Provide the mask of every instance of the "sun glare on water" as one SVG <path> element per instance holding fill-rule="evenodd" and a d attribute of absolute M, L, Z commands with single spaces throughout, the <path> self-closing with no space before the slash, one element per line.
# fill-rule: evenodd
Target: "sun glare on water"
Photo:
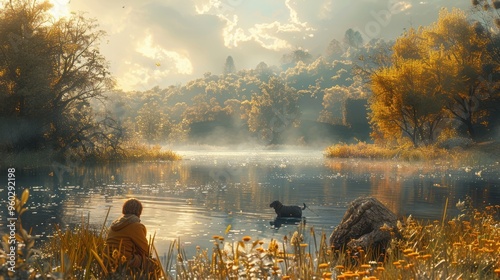
<path fill-rule="evenodd" d="M 52 0 L 48 1 L 54 6 L 49 10 L 49 12 L 54 18 L 59 19 L 63 17 L 69 16 L 70 13 L 69 8 L 69 4 L 70 0 Z"/>

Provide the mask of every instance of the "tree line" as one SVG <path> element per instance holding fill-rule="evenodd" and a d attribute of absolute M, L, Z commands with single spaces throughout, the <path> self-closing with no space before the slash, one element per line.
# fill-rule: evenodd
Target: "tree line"
<path fill-rule="evenodd" d="M 366 130 L 375 142 L 398 144 L 409 140 L 415 146 L 430 145 L 449 137 L 464 136 L 476 140 L 492 137 L 499 120 L 498 70 L 500 49 L 498 32 L 495 1 L 475 1 L 474 6 L 482 8 L 471 16 L 460 10 L 441 11 L 438 20 L 429 26 L 408 30 L 394 41 L 375 39 L 365 43 L 359 32 L 349 29 L 341 41 L 333 39 L 321 55 L 313 55 L 300 48 L 283 55 L 279 66 L 270 66 L 263 62 L 258 63 L 255 68 L 238 70 L 236 61 L 230 56 L 221 65 L 221 74 L 208 73 L 185 84 L 147 90 L 126 92 L 114 89 L 114 82 L 105 58 L 99 51 L 99 43 L 105 36 L 95 21 L 78 14 L 56 20 L 49 16 L 50 3 L 31 0 L 17 0 L 6 3 L 0 14 L 0 151 L 8 153 L 49 149 L 57 156 L 71 154 L 84 158 L 105 153 L 118 155 L 130 142 L 161 143 L 182 143 L 187 141 L 197 124 L 217 123 L 237 129 L 265 144 L 280 144 L 288 131 L 306 122 L 328 124 L 332 128 L 353 128 L 353 115 L 366 120 Z M 351 100 L 359 100 L 367 107 L 353 114 L 349 106 Z"/>

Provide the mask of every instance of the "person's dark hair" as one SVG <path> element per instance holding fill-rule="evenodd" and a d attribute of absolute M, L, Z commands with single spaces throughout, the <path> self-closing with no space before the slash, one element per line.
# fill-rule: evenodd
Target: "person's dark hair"
<path fill-rule="evenodd" d="M 123 204 L 122 213 L 125 214 L 133 214 L 139 217 L 141 215 L 143 207 L 141 202 L 138 200 L 134 198 L 130 198 Z"/>

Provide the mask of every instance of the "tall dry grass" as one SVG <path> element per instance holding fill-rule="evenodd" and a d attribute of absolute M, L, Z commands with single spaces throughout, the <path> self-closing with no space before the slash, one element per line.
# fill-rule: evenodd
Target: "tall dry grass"
<path fill-rule="evenodd" d="M 107 234 L 106 221 L 109 213 L 109 209 L 102 226 L 98 229 L 90 227 L 89 216 L 86 221 L 83 217 L 80 227 L 64 229 L 56 227 L 52 236 L 45 242 L 35 248 L 35 238 L 22 227 L 22 214 L 27 211 L 25 205 L 29 197 L 29 190 L 25 189 L 20 200 L 16 198 L 15 208 L 18 218 L 16 222 L 16 236 L 17 246 L 14 271 L 8 269 L 12 266 L 8 262 L 9 243 L 7 235 L 3 236 L 0 252 L 0 280 L 7 279 L 101 279 L 149 279 L 168 278 L 162 268 L 155 270 L 149 268 L 138 270 L 127 267 L 126 261 L 118 251 L 109 252 L 105 244 L 105 238 Z M 154 252 L 157 257 L 153 238 L 150 242 L 150 252 Z"/>
<path fill-rule="evenodd" d="M 368 144 L 364 142 L 359 142 L 355 144 L 348 144 L 342 143 L 333 145 L 326 148 L 324 153 L 326 157 L 333 158 L 352 158 L 375 159 L 387 160 L 392 159 L 406 161 L 419 161 L 442 160 L 447 160 L 453 162 L 458 162 L 472 164 L 484 162 L 485 158 L 484 154 L 478 152 L 478 150 L 473 148 L 469 149 L 463 149 L 459 148 L 451 150 L 432 145 L 416 148 L 408 144 L 395 147 L 386 147 L 374 144 Z"/>
<path fill-rule="evenodd" d="M 155 160 L 166 161 L 171 161 L 180 160 L 181 156 L 171 150 L 167 150 L 163 149 L 160 145 L 155 145 L 151 146 L 144 144 L 136 142 L 130 142 L 125 144 L 120 150 L 116 151 L 109 151 L 97 157 L 96 160 L 101 162 L 110 161 L 151 161 Z"/>
<path fill-rule="evenodd" d="M 280 240 L 273 239 L 268 243 L 245 236 L 240 240 L 226 241 L 223 236 L 212 236 L 213 247 L 209 249 L 198 248 L 194 256 L 187 256 L 179 241 L 174 239 L 165 255 L 161 277 L 165 279 L 433 279 L 500 279 L 500 205 L 489 206 L 482 210 L 472 209 L 471 199 L 456 204 L 462 211 L 459 216 L 449 219 L 446 214 L 447 204 L 441 219 L 436 221 L 419 221 L 410 216 L 398 222 L 398 234 L 393 232 L 394 239 L 382 253 L 376 253 L 370 248 L 353 248 L 346 250 L 332 250 L 325 232 L 317 233 L 313 227 L 308 228 L 303 224 L 298 225 L 296 231 Z M 90 229 L 88 221 L 82 221 L 82 226 L 74 229 L 57 230 L 49 242 L 41 245 L 36 250 L 34 239 L 25 231 L 20 231 L 18 238 L 20 243 L 15 274 L 6 272 L 5 236 L 0 251 L 0 279 L 152 279 L 150 271 L 129 270 L 118 255 L 104 251 L 105 228 Z M 16 209 L 20 214 L 28 196 L 24 194 Z"/>

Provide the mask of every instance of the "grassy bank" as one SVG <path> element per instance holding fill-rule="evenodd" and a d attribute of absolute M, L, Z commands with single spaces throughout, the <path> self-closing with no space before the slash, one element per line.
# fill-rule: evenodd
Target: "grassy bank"
<path fill-rule="evenodd" d="M 70 151 L 62 155 L 52 150 L 26 151 L 14 154 L 10 153 L 5 153 L 4 157 L 0 159 L 0 166 L 8 166 L 31 167 L 44 166 L 54 162 L 58 162 L 62 164 L 69 162 L 71 164 L 96 163 L 123 162 L 156 161 L 175 161 L 183 158 L 172 150 L 164 149 L 158 145 L 151 146 L 139 143 L 133 142 L 122 145 L 121 149 L 105 151 L 99 153 L 81 154 Z"/>
<path fill-rule="evenodd" d="M 149 146 L 144 144 L 134 143 L 129 143 L 122 149 L 117 153 L 110 154 L 102 158 L 101 161 L 152 161 L 156 160 L 167 161 L 171 161 L 180 160 L 182 157 L 171 150 L 164 150 L 161 146 L 157 145 Z"/>
<path fill-rule="evenodd" d="M 472 164 L 497 161 L 500 156 L 500 142 L 493 142 L 474 144 L 466 148 L 461 148 L 445 149 L 434 145 L 416 148 L 410 145 L 405 145 L 397 147 L 384 147 L 379 145 L 360 142 L 356 144 L 338 144 L 328 147 L 325 151 L 325 156 L 331 158 L 354 158 L 377 159 L 387 160 L 391 159 L 407 161 L 420 161 L 443 160 Z"/>
<path fill-rule="evenodd" d="M 212 236 L 213 247 L 209 249 L 198 248 L 194 256 L 187 256 L 178 240 L 173 240 L 162 261 L 165 269 L 160 273 L 164 279 L 496 279 L 500 278 L 500 205 L 490 206 L 480 210 L 470 208 L 472 204 L 469 200 L 456 206 L 462 209 L 462 215 L 451 219 L 443 218 L 438 221 L 421 221 L 408 217 L 401 220 L 398 226 L 399 235 L 403 238 L 393 240 L 383 255 L 374 255 L 370 248 L 356 248 L 357 254 L 350 250 L 344 251 L 332 250 L 327 237 L 330 233 L 316 232 L 314 228 L 299 225 L 294 233 L 279 240 L 272 240 L 268 243 L 245 236 L 240 240 L 228 241 L 222 236 Z M 105 251 L 104 247 L 105 226 L 93 230 L 85 220 L 80 227 L 62 231 L 58 229 L 48 242 L 40 244 L 21 227 L 19 218 L 17 232 L 18 248 L 14 267 L 15 272 L 9 270 L 10 264 L 7 249 L 8 236 L 3 236 L 0 254 L 0 279 L 148 279 L 149 271 L 133 271 L 126 268 L 122 259 Z M 16 203 L 16 212 L 22 213 L 28 197 L 26 193 Z M 154 244 L 154 237 L 149 243 Z M 156 251 L 151 244 L 152 252 Z"/>

